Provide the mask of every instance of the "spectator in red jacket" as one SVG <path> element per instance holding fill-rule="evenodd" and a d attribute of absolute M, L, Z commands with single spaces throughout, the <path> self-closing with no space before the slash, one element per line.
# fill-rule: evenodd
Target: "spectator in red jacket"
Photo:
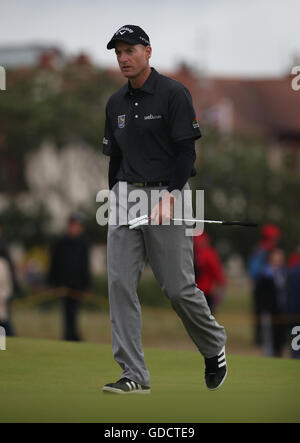
<path fill-rule="evenodd" d="M 295 251 L 289 256 L 288 261 L 288 267 L 290 268 L 294 268 L 300 265 L 300 241 L 299 239 L 299 243 Z"/>
<path fill-rule="evenodd" d="M 204 232 L 201 236 L 194 236 L 194 262 L 196 281 L 197 287 L 204 292 L 209 306 L 212 312 L 214 312 L 216 308 L 220 303 L 224 295 L 226 284 L 226 280 L 221 261 L 217 252 L 211 245 L 208 234 Z"/>

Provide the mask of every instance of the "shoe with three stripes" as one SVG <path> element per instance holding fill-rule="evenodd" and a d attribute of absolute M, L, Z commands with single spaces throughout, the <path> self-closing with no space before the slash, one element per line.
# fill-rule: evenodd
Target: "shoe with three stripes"
<path fill-rule="evenodd" d="M 225 346 L 217 356 L 210 358 L 205 358 L 205 379 L 206 385 L 209 390 L 215 390 L 219 388 L 224 382 L 227 375 L 227 368 L 225 350 Z"/>
<path fill-rule="evenodd" d="M 110 383 L 103 386 L 103 392 L 107 393 L 122 394 L 148 394 L 152 391 L 150 391 L 150 387 L 144 386 L 138 383 L 127 378 L 122 378 L 115 383 Z"/>

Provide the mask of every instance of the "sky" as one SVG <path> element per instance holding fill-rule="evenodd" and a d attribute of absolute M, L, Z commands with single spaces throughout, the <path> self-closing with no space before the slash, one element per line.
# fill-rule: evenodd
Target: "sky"
<path fill-rule="evenodd" d="M 300 0 L 152 0 L 147 2 L 140 0 L 116 0 L 112 1 L 92 0 L 0 0 L 0 46 L 10 44 L 44 43 L 59 46 L 70 55 L 83 51 L 87 52 L 97 64 L 107 67 L 117 66 L 114 51 L 108 51 L 105 46 L 116 30 L 124 24 L 135 24 L 141 26 L 150 37 L 153 52 L 151 65 L 161 70 L 170 71 L 183 61 L 209 74 L 229 76 L 263 77 L 284 75 L 290 70 L 294 53 L 300 55 L 299 21 L 300 13 Z"/>

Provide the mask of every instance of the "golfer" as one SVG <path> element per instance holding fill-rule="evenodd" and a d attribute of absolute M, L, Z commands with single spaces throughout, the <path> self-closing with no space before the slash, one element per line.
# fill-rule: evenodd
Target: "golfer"
<path fill-rule="evenodd" d="M 141 308 L 136 290 L 147 258 L 157 280 L 196 346 L 205 359 L 205 379 L 207 388 L 216 389 L 224 382 L 227 372 L 225 349 L 226 334 L 223 327 L 219 325 L 211 314 L 204 295 L 196 286 L 193 259 L 193 237 L 185 235 L 186 226 L 174 224 L 171 220 L 173 213 L 175 196 L 170 192 L 189 190 L 188 179 L 194 174 L 195 140 L 202 137 L 193 107 L 190 93 L 182 84 L 160 74 L 149 65 L 152 50 L 148 36 L 139 26 L 126 25 L 117 30 L 107 45 L 107 49 L 114 49 L 121 72 L 129 81 L 109 98 L 106 108 L 106 120 L 103 153 L 110 156 L 109 173 L 109 186 L 115 194 L 117 210 L 125 184 L 128 192 L 139 189 L 145 191 L 150 198 L 152 190 L 164 190 L 163 197 L 155 206 L 149 208 L 151 224 L 134 229 L 123 223 L 109 224 L 107 247 L 108 280 L 113 354 L 122 371 L 120 380 L 105 385 L 102 391 L 119 394 L 150 393 L 150 376 L 146 367 L 141 339 Z"/>

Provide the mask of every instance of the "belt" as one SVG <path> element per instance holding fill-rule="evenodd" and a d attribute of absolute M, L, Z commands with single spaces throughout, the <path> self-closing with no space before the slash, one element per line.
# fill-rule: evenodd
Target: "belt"
<path fill-rule="evenodd" d="M 169 185 L 169 181 L 149 182 L 151 181 L 147 182 L 126 182 L 134 186 L 141 187 L 146 187 L 167 186 Z"/>

